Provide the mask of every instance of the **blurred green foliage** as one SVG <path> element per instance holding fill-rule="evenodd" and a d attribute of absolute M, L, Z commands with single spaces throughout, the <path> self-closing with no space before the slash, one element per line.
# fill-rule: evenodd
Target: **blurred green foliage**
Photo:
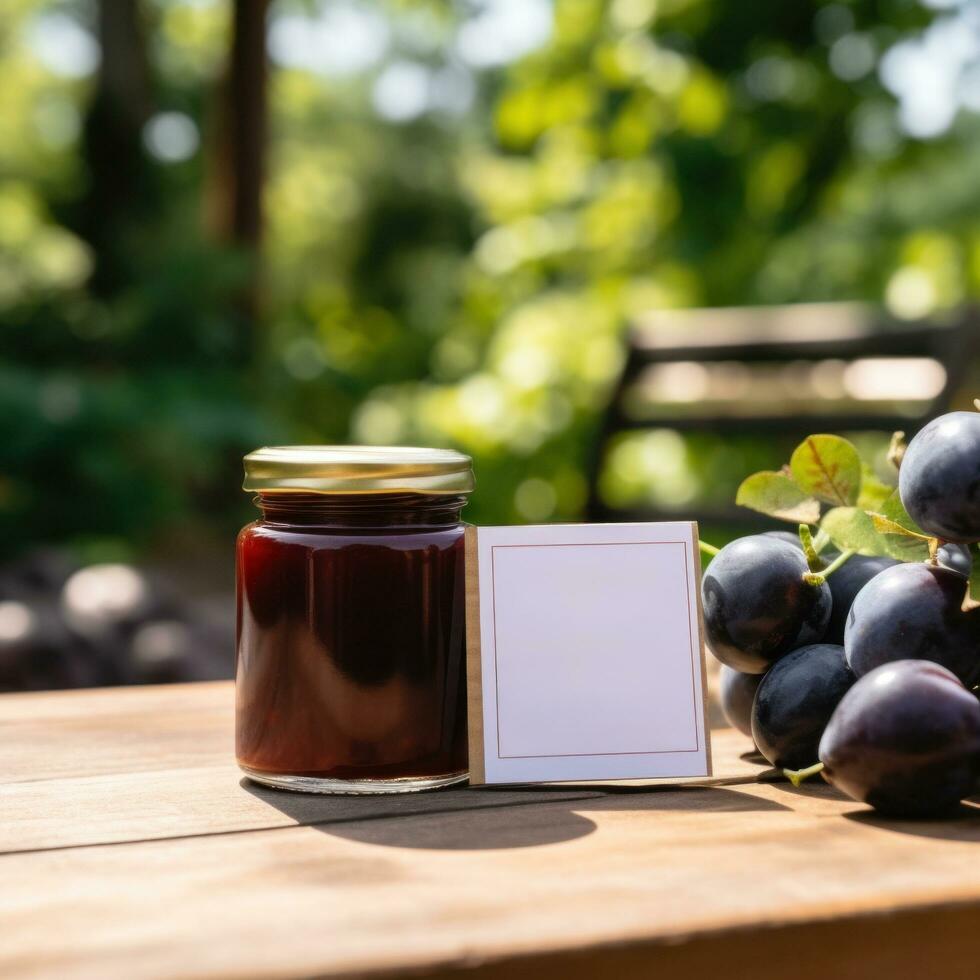
<path fill-rule="evenodd" d="M 229 6 L 217 0 L 143 0 L 153 104 L 143 143 L 95 166 L 85 147 L 94 120 L 95 62 L 85 64 L 96 12 L 95 0 L 7 0 L 0 12 L 0 534 L 4 552 L 41 540 L 139 548 L 184 535 L 224 534 L 249 515 L 238 486 L 241 453 L 261 443 L 354 441 L 454 445 L 476 456 L 479 489 L 467 516 L 485 523 L 578 517 L 587 493 L 584 473 L 604 401 L 621 364 L 623 324 L 647 308 L 845 298 L 882 301 L 898 316 L 916 317 L 960 302 L 980 290 L 980 125 L 969 100 L 941 132 L 906 126 L 882 65 L 897 46 L 913 49 L 955 14 L 915 1 L 554 0 L 549 36 L 532 52 L 498 65 L 474 65 L 461 55 L 460 38 L 487 4 L 405 0 L 341 5 L 383 35 L 374 59 L 340 72 L 274 56 L 269 88 L 271 122 L 262 260 L 217 243 L 206 229 L 218 112 L 215 95 L 229 44 Z M 783 457 L 783 445 L 678 434 L 666 428 L 615 446 L 602 488 L 611 501 L 694 506 Z M 326 0 L 281 0 L 270 9 L 270 36 L 328 15 Z M 258 323 L 241 308 L 242 290 L 260 281 Z M 408 111 L 403 98 L 420 79 L 429 101 Z M 385 80 L 404 101 L 386 109 L 378 94 Z M 125 208 L 112 208 L 113 187 L 129 194 Z"/>

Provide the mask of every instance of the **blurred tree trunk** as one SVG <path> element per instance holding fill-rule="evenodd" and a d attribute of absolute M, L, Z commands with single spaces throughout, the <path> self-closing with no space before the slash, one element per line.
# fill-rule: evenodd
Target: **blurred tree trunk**
<path fill-rule="evenodd" d="M 262 195 L 265 167 L 265 149 L 267 130 L 267 83 L 266 24 L 269 0 L 234 0 L 231 43 L 224 79 L 220 87 L 217 127 L 217 143 L 209 176 L 209 213 L 212 226 L 220 240 L 245 250 L 256 263 L 262 236 Z M 257 270 L 253 267 L 249 282 L 241 297 L 241 310 L 249 326 L 256 316 L 258 305 Z M 246 336 L 244 346 L 247 351 L 251 346 L 251 338 Z"/>
<path fill-rule="evenodd" d="M 264 174 L 267 104 L 266 18 L 269 0 L 237 0 L 234 4 L 231 43 L 225 75 L 220 86 L 217 127 L 217 141 L 210 178 L 211 218 L 214 229 L 222 240 L 255 249 L 261 242 L 262 222 L 261 195 Z"/>
<path fill-rule="evenodd" d="M 129 266 L 124 227 L 153 206 L 147 162 L 142 145 L 142 130 L 152 106 L 150 75 L 140 0 L 99 0 L 96 32 L 101 46 L 101 58 L 94 95 L 85 118 L 83 134 L 83 152 L 88 174 L 88 186 L 79 204 L 76 222 L 79 233 L 92 245 L 96 258 L 92 289 L 104 295 L 127 283 Z"/>

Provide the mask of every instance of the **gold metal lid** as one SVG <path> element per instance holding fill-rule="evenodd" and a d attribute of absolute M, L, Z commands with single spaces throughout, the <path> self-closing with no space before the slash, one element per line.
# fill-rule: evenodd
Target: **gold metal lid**
<path fill-rule="evenodd" d="M 245 476 L 243 490 L 254 491 L 337 493 L 415 492 L 431 494 L 463 494 L 472 492 L 475 485 L 471 457 L 452 450 L 409 447 L 345 446 L 281 446 L 259 448 L 244 457 Z"/>

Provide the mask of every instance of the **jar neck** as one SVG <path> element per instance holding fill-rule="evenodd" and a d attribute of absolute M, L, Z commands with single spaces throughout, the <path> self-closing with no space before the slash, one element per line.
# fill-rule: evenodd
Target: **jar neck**
<path fill-rule="evenodd" d="M 254 499 L 266 523 L 296 526 L 350 528 L 423 527 L 453 526 L 461 522 L 461 510 L 468 500 L 465 495 L 409 493 L 368 493 L 362 494 L 282 492 L 259 492 Z"/>

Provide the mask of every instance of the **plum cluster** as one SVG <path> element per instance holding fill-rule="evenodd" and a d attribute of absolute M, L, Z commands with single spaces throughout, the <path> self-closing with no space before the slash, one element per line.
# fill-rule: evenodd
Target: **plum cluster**
<path fill-rule="evenodd" d="M 929 561 L 906 562 L 886 557 L 828 551 L 815 564 L 808 533 L 769 532 L 735 540 L 717 552 L 702 579 L 702 597 L 707 644 L 722 665 L 721 701 L 728 722 L 753 739 L 761 755 L 795 780 L 817 772 L 848 795 L 892 816 L 933 816 L 948 812 L 977 790 L 980 763 L 980 605 L 970 598 L 971 544 L 980 541 L 980 413 L 956 412 L 929 423 L 908 445 L 899 469 L 899 495 L 920 536 L 932 539 Z"/>

